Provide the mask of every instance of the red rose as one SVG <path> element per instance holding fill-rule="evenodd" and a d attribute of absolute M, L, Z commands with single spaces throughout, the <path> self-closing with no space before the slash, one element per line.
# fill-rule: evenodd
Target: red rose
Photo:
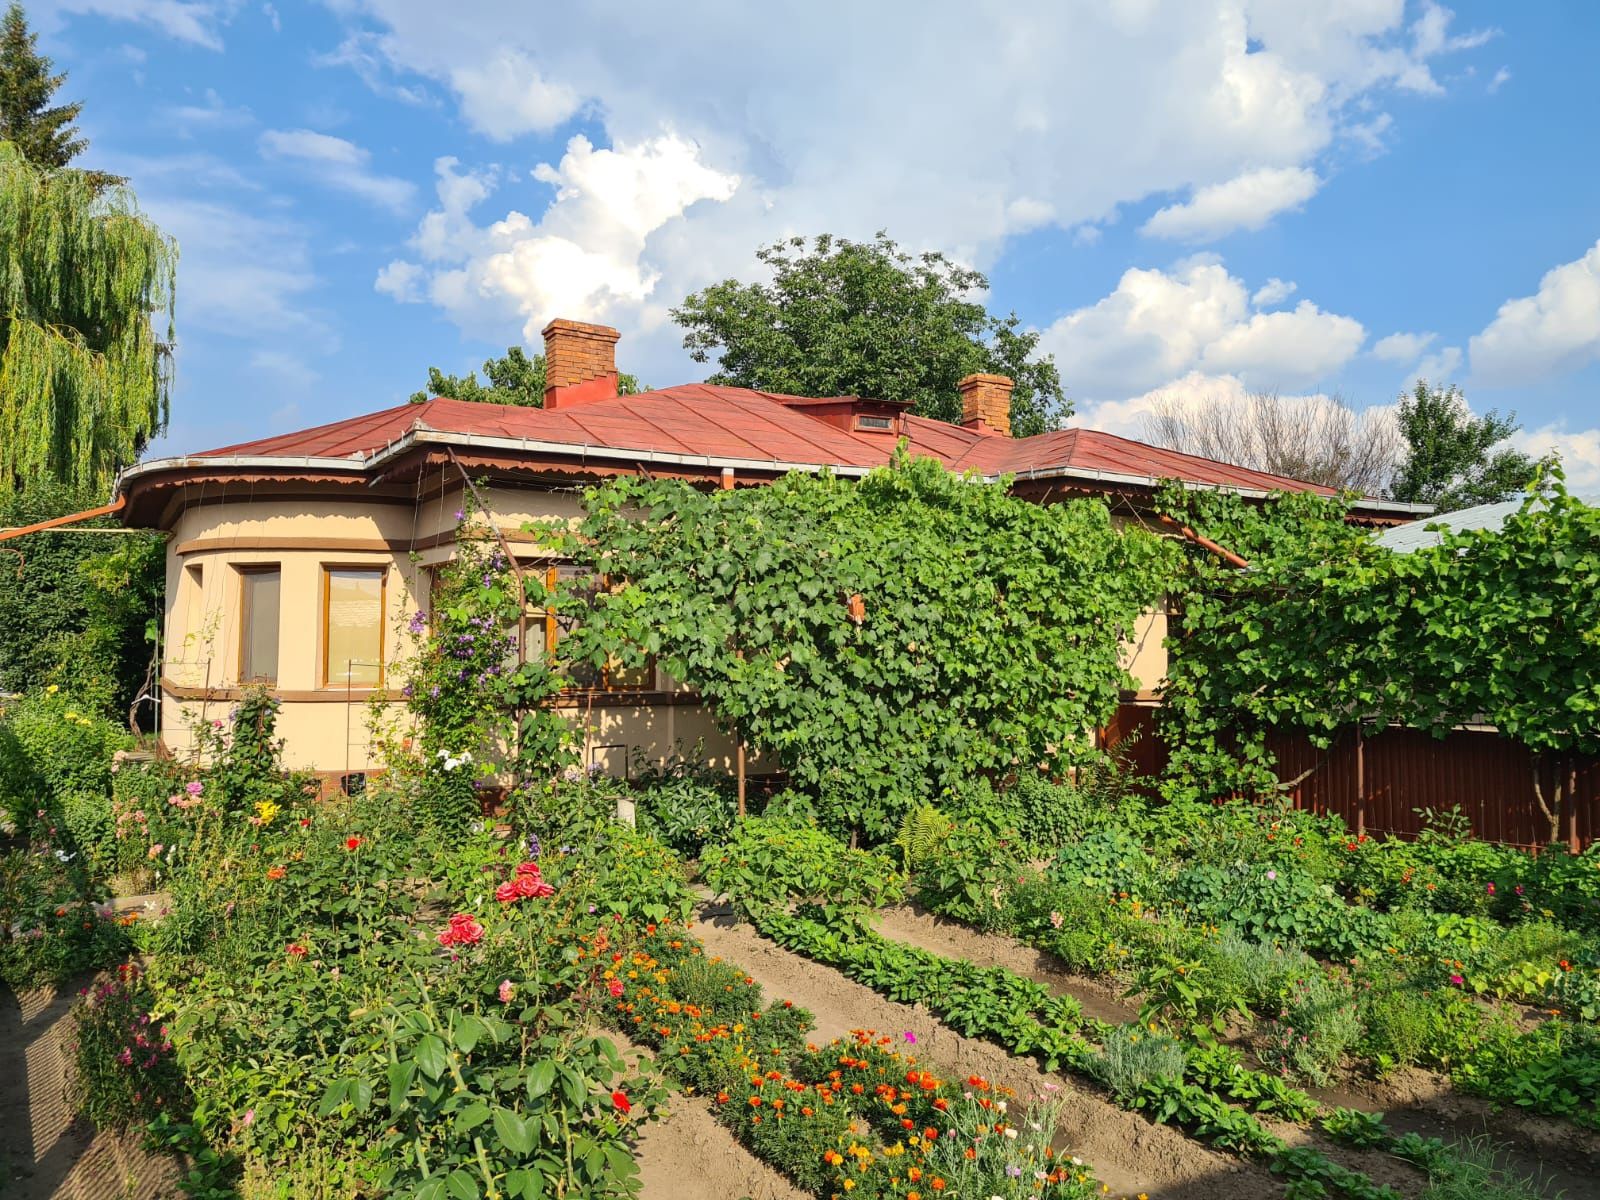
<path fill-rule="evenodd" d="M 516 882 L 508 881 L 496 887 L 494 894 L 495 899 L 501 903 L 511 903 L 522 897 L 522 893 Z"/>
<path fill-rule="evenodd" d="M 613 1106 L 617 1111 L 625 1115 L 631 1113 L 631 1104 L 625 1092 L 619 1090 L 613 1092 L 611 1097 Z"/>
<path fill-rule="evenodd" d="M 358 836 L 352 836 L 346 839 L 345 844 L 347 850 L 352 851 L 356 850 L 362 843 L 363 839 Z"/>

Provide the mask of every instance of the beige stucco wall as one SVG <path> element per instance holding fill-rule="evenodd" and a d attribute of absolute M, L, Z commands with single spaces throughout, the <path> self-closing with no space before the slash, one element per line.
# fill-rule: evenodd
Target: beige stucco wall
<path fill-rule="evenodd" d="M 381 567 L 385 572 L 385 675 L 411 644 L 403 628 L 411 613 L 425 605 L 426 568 L 451 556 L 449 543 L 412 553 L 410 547 L 454 529 L 463 496 L 449 488 L 437 497 L 409 506 L 332 497 L 310 501 L 260 495 L 184 508 L 174 521 L 168 547 L 162 736 L 179 756 L 195 752 L 194 728 L 198 722 L 226 721 L 240 686 L 241 569 L 271 565 L 281 570 L 278 676 L 274 691 L 280 698 L 279 728 L 287 766 L 333 774 L 381 768 L 370 727 L 373 689 L 352 688 L 323 674 L 323 587 L 326 567 Z M 699 753 L 705 762 L 731 768 L 736 748 L 701 705 L 681 702 L 646 706 L 626 697 L 596 695 L 562 710 L 584 733 L 583 760 L 621 774 L 639 751 L 649 760 L 660 763 L 676 752 Z M 499 527 L 515 535 L 527 521 L 572 518 L 582 513 L 576 493 L 497 487 L 483 493 Z M 383 708 L 383 723 L 403 736 L 409 719 L 403 703 L 391 702 Z M 518 542 L 512 547 L 524 563 L 538 561 L 537 548 Z M 681 694 L 685 690 L 658 672 L 657 689 Z"/>
<path fill-rule="evenodd" d="M 460 490 L 448 487 L 424 501 L 398 504 L 331 494 L 298 499 L 263 488 L 220 503 L 189 504 L 174 518 L 168 548 L 162 736 L 175 754 L 193 753 L 196 722 L 226 720 L 240 685 L 241 568 L 275 564 L 282 573 L 277 691 L 282 702 L 279 721 L 288 766 L 330 774 L 381 768 L 369 727 L 372 692 L 323 677 L 323 586 L 327 567 L 371 567 L 385 570 L 385 674 L 411 644 L 402 629 L 410 614 L 425 605 L 426 567 L 450 557 L 450 544 L 427 547 L 428 540 L 453 531 L 463 499 Z M 638 754 L 657 764 L 678 751 L 730 769 L 737 749 L 704 706 L 684 700 L 682 687 L 658 672 L 656 690 L 673 693 L 673 703 L 642 703 L 624 695 L 584 695 L 562 711 L 584 731 L 583 760 L 620 775 Z M 483 493 L 499 527 L 515 535 L 529 521 L 576 518 L 582 512 L 576 491 L 497 487 Z M 1166 614 L 1155 609 L 1140 616 L 1122 659 L 1143 690 L 1154 689 L 1165 674 Z M 402 703 L 387 704 L 383 721 L 403 735 L 409 718 Z M 519 560 L 531 565 L 539 560 L 537 547 L 514 542 Z"/>

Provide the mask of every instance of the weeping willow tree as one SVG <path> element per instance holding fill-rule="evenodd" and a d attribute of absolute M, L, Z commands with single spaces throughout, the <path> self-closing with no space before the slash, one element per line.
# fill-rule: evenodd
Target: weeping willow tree
<path fill-rule="evenodd" d="M 105 188 L 81 171 L 40 169 L 28 163 L 11 143 L 0 141 L 0 496 L 44 480 L 104 492 L 118 469 L 136 460 L 145 444 L 165 427 L 171 383 L 176 244 L 143 215 L 126 187 Z M 156 327 L 164 319 L 164 337 Z"/>

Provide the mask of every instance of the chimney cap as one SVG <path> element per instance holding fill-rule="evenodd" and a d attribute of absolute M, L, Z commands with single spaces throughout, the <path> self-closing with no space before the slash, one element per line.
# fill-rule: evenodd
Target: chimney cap
<path fill-rule="evenodd" d="M 541 330 L 541 337 L 548 338 L 553 332 L 579 336 L 593 337 L 612 342 L 620 340 L 620 334 L 617 329 L 603 325 L 580 322 L 564 318 L 554 318 Z"/>

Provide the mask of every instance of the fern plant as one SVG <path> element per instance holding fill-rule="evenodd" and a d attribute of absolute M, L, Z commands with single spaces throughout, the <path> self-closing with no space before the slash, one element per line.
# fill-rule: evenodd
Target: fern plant
<path fill-rule="evenodd" d="M 951 818 L 931 804 L 924 804 L 909 811 L 902 820 L 893 844 L 902 852 L 903 870 L 908 874 L 915 872 L 940 851 L 949 837 L 953 826 Z"/>

